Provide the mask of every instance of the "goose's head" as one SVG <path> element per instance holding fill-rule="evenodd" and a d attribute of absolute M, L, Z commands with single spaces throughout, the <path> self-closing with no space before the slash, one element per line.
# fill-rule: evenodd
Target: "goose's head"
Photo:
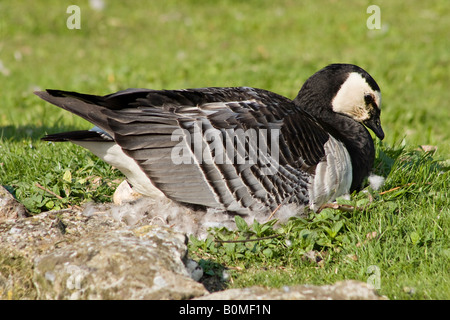
<path fill-rule="evenodd" d="M 380 122 L 381 102 L 381 95 L 379 86 L 371 76 L 364 70 L 357 66 L 349 64 L 332 64 L 315 73 L 305 83 L 294 101 L 299 106 L 305 109 L 313 115 L 319 118 L 323 116 L 327 117 L 330 111 L 347 116 L 358 122 L 363 124 L 374 132 L 376 136 L 382 140 L 385 136 Z"/>

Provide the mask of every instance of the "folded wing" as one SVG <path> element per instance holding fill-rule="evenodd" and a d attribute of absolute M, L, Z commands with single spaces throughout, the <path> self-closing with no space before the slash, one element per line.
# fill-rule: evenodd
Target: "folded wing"
<path fill-rule="evenodd" d="M 236 88 L 209 88 L 182 90 L 162 90 L 130 89 L 102 97 L 55 90 L 37 93 L 41 98 L 82 117 L 99 127 L 121 147 L 124 153 L 133 159 L 155 186 L 171 199 L 182 202 L 244 213 L 251 211 L 272 211 L 281 203 L 310 204 L 308 191 L 318 163 L 326 161 L 324 145 L 331 137 L 310 115 L 295 107 L 291 100 L 271 92 L 259 89 L 240 87 Z M 92 138 L 97 135 L 88 133 L 86 138 Z M 64 139 L 64 134 L 57 138 Z"/>

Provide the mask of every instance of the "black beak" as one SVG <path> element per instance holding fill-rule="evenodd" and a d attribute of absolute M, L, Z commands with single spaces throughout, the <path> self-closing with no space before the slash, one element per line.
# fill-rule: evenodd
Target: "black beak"
<path fill-rule="evenodd" d="M 378 117 L 373 117 L 363 122 L 368 128 L 372 130 L 379 139 L 382 140 L 384 139 L 385 135 L 381 126 L 381 125 L 380 121 Z"/>

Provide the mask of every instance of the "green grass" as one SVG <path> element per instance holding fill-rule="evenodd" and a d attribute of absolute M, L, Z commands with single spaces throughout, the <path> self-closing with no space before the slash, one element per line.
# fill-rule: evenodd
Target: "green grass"
<path fill-rule="evenodd" d="M 366 25 L 368 1 L 315 1 L 303 2 L 290 0 L 278 1 L 107 1 L 104 11 L 91 10 L 88 1 L 47 1 L 0 2 L 0 127 L 0 184 L 5 185 L 33 212 L 79 204 L 89 201 L 109 201 L 120 174 L 81 148 L 68 144 L 51 144 L 39 141 L 44 134 L 91 127 L 87 122 L 42 101 L 31 93 L 36 89 L 55 88 L 101 94 L 131 87 L 166 89 L 212 86 L 251 86 L 267 89 L 294 98 L 301 85 L 311 74 L 330 63 L 345 62 L 362 66 L 376 79 L 383 91 L 382 122 L 387 137 L 377 148 L 376 172 L 388 178 L 380 194 L 373 191 L 373 200 L 369 206 L 366 193 L 354 195 L 352 202 L 367 205 L 365 209 L 346 214 L 328 211 L 320 216 L 310 215 L 306 221 L 294 220 L 279 230 L 267 227 L 264 234 L 282 234 L 277 238 L 260 241 L 256 249 L 254 243 L 217 245 L 191 242 L 191 253 L 214 266 L 216 262 L 230 269 L 232 282 L 228 286 L 240 287 L 255 284 L 274 286 L 301 283 L 323 284 L 345 279 L 368 280 L 368 266 L 379 267 L 382 293 L 393 299 L 450 299 L 449 209 L 450 107 L 450 55 L 448 38 L 450 7 L 447 1 L 411 1 L 406 4 L 383 0 L 376 3 L 381 9 L 381 30 L 368 30 Z M 81 30 L 66 29 L 67 5 L 78 4 L 81 9 Z M 258 226 L 242 226 L 238 233 L 221 232 L 226 239 L 257 234 Z M 433 154 L 415 151 L 422 144 L 438 148 Z M 323 257 L 313 262 L 303 254 L 311 250 Z M 54 196 L 38 187 L 36 183 L 58 195 Z M 376 238 L 367 239 L 374 231 Z"/>

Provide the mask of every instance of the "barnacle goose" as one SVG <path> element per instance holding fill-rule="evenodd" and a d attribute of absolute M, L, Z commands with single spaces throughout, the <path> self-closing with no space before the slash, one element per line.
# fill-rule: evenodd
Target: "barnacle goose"
<path fill-rule="evenodd" d="M 380 124 L 380 88 L 372 77 L 360 67 L 349 64 L 332 64 L 315 73 L 304 84 L 294 100 L 266 90 L 247 87 L 215 87 L 179 90 L 128 89 L 104 96 L 98 96 L 58 90 L 35 92 L 40 98 L 82 117 L 95 125 L 92 130 L 68 132 L 47 135 L 41 139 L 48 141 L 70 141 L 88 149 L 105 161 L 122 171 L 135 191 L 150 197 L 167 197 L 179 203 L 202 206 L 240 214 L 268 214 L 283 204 L 292 203 L 309 207 L 317 212 L 321 206 L 340 196 L 359 189 L 372 168 L 375 154 L 373 140 L 366 127 L 371 129 L 379 139 L 384 139 L 384 133 Z"/>

